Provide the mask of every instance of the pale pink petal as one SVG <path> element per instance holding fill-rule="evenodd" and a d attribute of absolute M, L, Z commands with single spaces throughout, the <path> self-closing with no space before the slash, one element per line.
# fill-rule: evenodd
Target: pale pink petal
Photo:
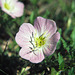
<path fill-rule="evenodd" d="M 28 41 L 30 41 L 30 36 L 28 34 L 22 33 L 24 32 L 19 31 L 16 35 L 15 39 L 17 43 L 20 47 L 31 46 L 31 43 Z M 28 35 L 29 37 L 27 37 Z"/>
<path fill-rule="evenodd" d="M 50 44 L 46 45 L 48 46 L 44 48 L 44 54 L 48 56 L 54 53 L 55 49 L 56 49 L 56 45 L 59 39 L 60 39 L 60 35 L 58 31 L 57 33 L 54 34 L 50 39 L 48 43 Z"/>
<path fill-rule="evenodd" d="M 19 55 L 23 58 L 29 60 L 30 58 L 30 54 L 32 51 L 29 47 L 25 46 L 27 47 L 22 47 L 20 51 L 19 50 Z"/>
<path fill-rule="evenodd" d="M 0 1 L 0 8 L 1 6 L 1 0 Z"/>
<path fill-rule="evenodd" d="M 29 61 L 31 61 L 33 63 L 37 63 L 42 62 L 44 58 L 45 58 L 42 50 L 39 50 L 35 51 L 35 52 L 31 54 L 31 57 Z"/>
<path fill-rule="evenodd" d="M 1 6 L 1 9 L 13 18 L 20 17 L 23 15 L 24 9 L 24 4 L 22 2 L 18 2 L 18 0 L 1 0 L 1 4 L 0 2 Z M 7 3 L 10 7 L 10 9 L 9 10 L 4 7 L 4 3 Z"/>
<path fill-rule="evenodd" d="M 50 39 L 50 43 L 57 43 L 59 41 L 60 37 L 60 33 L 58 32 L 54 34 Z"/>
<path fill-rule="evenodd" d="M 10 12 L 12 11 L 7 10 L 4 6 L 5 1 L 7 3 L 9 3 L 10 0 L 6 1 L 5 0 L 1 0 L 1 8 L 2 10 L 13 18 L 17 18 Z M 11 1 L 9 5 L 12 3 Z"/>
<path fill-rule="evenodd" d="M 18 33 L 16 35 L 15 39 L 18 44 L 20 47 L 27 46 L 31 46 L 31 43 L 28 41 L 31 41 L 30 37 L 32 37 L 32 31 L 34 34 L 34 28 L 31 24 L 27 23 L 23 23 L 20 28 Z"/>
<path fill-rule="evenodd" d="M 42 51 L 43 50 L 39 50 L 32 52 L 33 51 L 29 48 L 24 47 L 20 50 L 19 54 L 22 58 L 26 59 L 33 63 L 38 63 L 42 61 L 43 61 L 44 57 L 44 55 Z"/>
<path fill-rule="evenodd" d="M 18 1 L 19 0 L 3 0 L 11 6 L 13 3 L 15 5 Z"/>
<path fill-rule="evenodd" d="M 19 0 L 0 0 L 1 4 L 1 7 L 4 8 L 4 3 L 6 3 L 10 5 L 10 6 L 14 6 L 17 2 Z"/>
<path fill-rule="evenodd" d="M 13 18 L 16 18 L 16 16 L 15 16 L 11 13 L 5 9 L 3 7 L 2 10 Z"/>
<path fill-rule="evenodd" d="M 54 33 L 56 33 L 57 28 L 56 25 L 55 21 L 47 19 L 46 22 L 46 30 L 48 34 L 50 34 L 51 37 Z"/>
<path fill-rule="evenodd" d="M 29 35 L 32 35 L 32 31 L 33 33 L 35 29 L 34 28 L 32 24 L 28 23 L 23 23 L 20 28 L 19 30 L 23 32 L 23 33 L 27 32 Z M 27 34 L 26 33 L 26 35 L 27 35 Z"/>
<path fill-rule="evenodd" d="M 56 48 L 56 43 L 55 45 L 51 44 L 50 45 L 44 48 L 44 54 L 48 56 L 53 54 Z"/>
<path fill-rule="evenodd" d="M 41 17 L 37 17 L 34 22 L 34 26 L 40 33 L 42 29 L 44 29 L 46 19 L 45 19 Z"/>
<path fill-rule="evenodd" d="M 2 8 L 5 1 L 6 0 L 0 0 L 0 2 L 1 6 L 0 4 L 1 8 Z"/>
<path fill-rule="evenodd" d="M 21 17 L 23 15 L 24 9 L 24 4 L 20 2 L 16 2 L 14 10 L 12 12 L 13 15 L 17 17 Z"/>
<path fill-rule="evenodd" d="M 19 1 L 17 0 L 8 0 L 10 1 L 14 2 L 12 3 Z"/>
<path fill-rule="evenodd" d="M 37 17 L 34 22 L 34 26 L 39 32 L 43 34 L 45 32 L 49 33 L 50 35 L 50 37 L 55 33 L 57 29 L 55 21 L 47 19 L 41 17 Z"/>

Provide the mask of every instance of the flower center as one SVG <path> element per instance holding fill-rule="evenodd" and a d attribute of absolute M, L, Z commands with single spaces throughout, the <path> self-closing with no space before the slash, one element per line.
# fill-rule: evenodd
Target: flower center
<path fill-rule="evenodd" d="M 32 31 L 32 37 L 29 38 L 32 40 L 28 41 L 32 44 L 33 47 L 29 47 L 32 51 L 37 50 L 40 48 L 44 47 L 46 43 L 47 39 L 47 36 L 45 36 L 46 32 L 39 36 L 38 36 L 36 32 L 34 35 Z"/>
<path fill-rule="evenodd" d="M 34 37 L 35 45 L 36 47 L 40 47 L 44 45 L 46 42 L 46 40 L 44 36 L 42 35 L 38 37 Z"/>
<path fill-rule="evenodd" d="M 8 11 L 10 8 L 10 6 L 6 3 L 5 2 L 4 6 Z"/>

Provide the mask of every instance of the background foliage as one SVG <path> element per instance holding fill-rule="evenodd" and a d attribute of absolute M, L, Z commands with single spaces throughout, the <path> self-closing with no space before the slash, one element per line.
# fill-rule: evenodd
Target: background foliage
<path fill-rule="evenodd" d="M 8 15 L 5 13 L 0 9 L 0 75 L 74 75 L 75 73 L 75 0 L 18 0 L 21 1 L 25 4 L 24 14 L 23 16 L 19 18 L 13 19 Z M 21 24 L 25 22 L 28 23 L 34 24 L 34 19 L 38 16 L 42 16 L 42 17 L 55 20 L 59 31 L 61 35 L 61 37 L 57 45 L 57 49 L 56 49 L 55 53 L 48 57 L 46 57 L 44 61 L 38 64 L 33 64 L 30 62 L 21 58 L 18 53 L 19 53 L 20 48 L 15 41 L 15 36 L 18 31 Z"/>

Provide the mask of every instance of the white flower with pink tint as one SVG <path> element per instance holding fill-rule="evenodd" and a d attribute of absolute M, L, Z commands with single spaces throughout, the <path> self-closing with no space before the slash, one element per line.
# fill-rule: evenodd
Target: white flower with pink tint
<path fill-rule="evenodd" d="M 13 18 L 20 17 L 23 15 L 24 8 L 24 4 L 20 2 L 17 0 L 0 0 L 0 3 L 1 9 Z"/>
<path fill-rule="evenodd" d="M 41 17 L 37 17 L 34 22 L 34 26 L 29 23 L 23 23 L 20 28 L 18 33 L 16 35 L 15 39 L 19 46 L 22 47 L 19 53 L 19 55 L 23 58 L 28 60 L 33 63 L 38 63 L 42 61 L 43 61 L 43 60 L 45 57 L 45 55 L 49 56 L 49 55 L 53 54 L 56 48 L 56 45 L 59 39 L 60 39 L 60 35 L 59 32 L 55 32 L 57 31 L 56 23 L 52 20 L 46 19 Z"/>

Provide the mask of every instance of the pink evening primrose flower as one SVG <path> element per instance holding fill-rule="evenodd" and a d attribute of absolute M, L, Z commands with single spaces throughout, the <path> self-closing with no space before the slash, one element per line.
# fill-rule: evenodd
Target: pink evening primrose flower
<path fill-rule="evenodd" d="M 55 32 L 57 31 L 56 23 L 52 20 L 46 19 L 41 17 L 37 17 L 34 22 L 34 26 L 29 23 L 23 23 L 20 28 L 18 33 L 16 35 L 15 39 L 19 46 L 22 47 L 19 53 L 19 55 L 23 58 L 28 60 L 33 63 L 38 63 L 42 61 L 43 61 L 43 60 L 45 57 L 45 55 L 49 56 L 49 55 L 53 54 L 56 48 L 56 45 L 59 39 L 60 39 L 60 35 L 59 32 Z"/>
<path fill-rule="evenodd" d="M 20 2 L 17 0 L 0 0 L 0 3 L 1 9 L 13 18 L 20 17 L 23 15 L 24 8 L 24 4 Z"/>

